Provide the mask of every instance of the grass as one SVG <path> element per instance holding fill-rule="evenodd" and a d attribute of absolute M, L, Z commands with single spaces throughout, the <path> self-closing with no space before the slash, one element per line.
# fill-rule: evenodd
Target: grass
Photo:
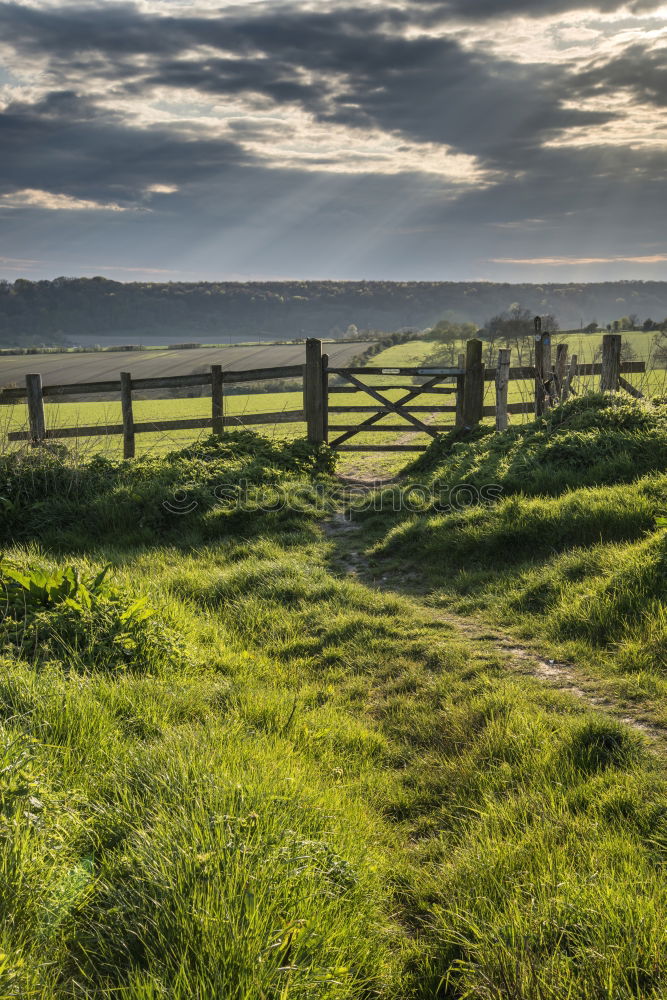
<path fill-rule="evenodd" d="M 667 987 L 664 920 L 667 793 L 663 763 L 632 730 L 470 648 L 418 601 L 372 589 L 337 572 L 336 540 L 320 530 L 328 505 L 313 503 L 313 488 L 329 481 L 331 458 L 300 443 L 273 444 L 245 431 L 163 458 L 73 463 L 67 455 L 7 455 L 2 460 L 4 613 L 0 625 L 0 997 L 178 1000 L 217 997 L 245 1000 L 427 1000 L 664 997 Z M 251 504 L 215 500 L 216 487 L 240 482 L 289 492 L 293 508 L 264 514 Z M 622 512 L 615 515 L 616 545 L 651 545 L 652 532 Z M 385 531 L 409 530 L 388 513 L 365 528 L 359 544 Z M 627 486 L 629 501 L 645 520 L 652 495 L 646 485 Z M 179 513 L 163 506 L 181 489 L 197 504 Z M 593 527 L 586 504 L 560 513 Z M 423 517 L 424 539 L 441 525 L 443 514 Z M 535 496 L 526 503 L 566 503 L 567 497 Z M 50 646 L 32 641 L 47 629 Z"/>
<path fill-rule="evenodd" d="M 659 520 L 667 505 L 667 412 L 665 407 L 609 396 L 593 395 L 561 406 L 545 419 L 495 436 L 480 431 L 476 441 L 436 445 L 413 466 L 412 481 L 426 484 L 432 494 L 421 513 L 394 516 L 388 531 L 385 517 L 375 519 L 377 559 L 418 565 L 432 605 L 452 606 L 467 614 L 480 614 L 533 641 L 555 658 L 574 661 L 600 693 L 666 724 L 667 624 L 665 617 L 665 531 Z M 478 502 L 483 484 L 495 484 L 492 503 Z M 461 483 L 471 487 L 460 494 L 464 506 L 449 503 Z M 382 501 L 387 512 L 397 506 L 392 494 Z"/>
<path fill-rule="evenodd" d="M 47 428 L 122 425 L 121 402 L 97 402 L 51 403 L 45 406 Z M 146 422 L 207 417 L 211 416 L 211 400 L 203 397 L 156 400 L 133 400 L 133 413 L 136 422 Z M 245 414 L 284 412 L 301 409 L 303 405 L 302 393 L 265 393 L 249 395 L 229 395 L 226 400 L 226 412 L 232 417 L 237 417 L 242 421 Z M 141 433 L 136 436 L 137 455 L 160 455 L 206 438 L 210 431 L 183 430 L 179 431 Z M 78 439 L 76 448 L 84 454 L 104 454 L 110 457 L 122 457 L 123 439 L 120 434 Z M 5 418 L 3 432 L 27 429 L 27 408 L 20 403 L 5 409 L 0 415 Z M 267 436 L 280 440 L 291 440 L 304 435 L 305 424 L 272 424 L 263 431 Z"/>

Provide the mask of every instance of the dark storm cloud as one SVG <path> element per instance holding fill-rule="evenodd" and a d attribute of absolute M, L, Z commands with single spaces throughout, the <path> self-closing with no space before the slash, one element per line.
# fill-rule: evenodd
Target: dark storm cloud
<path fill-rule="evenodd" d="M 565 74 L 561 69 L 519 64 L 479 56 L 444 38 L 415 44 L 415 57 L 398 69 L 390 56 L 384 65 L 350 67 L 347 84 L 329 115 L 333 120 L 350 125 L 376 125 L 388 131 L 398 131 L 412 139 L 450 145 L 461 151 L 478 156 L 493 167 L 515 169 L 528 153 L 561 130 L 578 126 L 598 124 L 608 120 L 609 114 L 561 107 L 561 98 L 565 84 Z"/>
<path fill-rule="evenodd" d="M 667 106 L 667 50 L 663 49 L 648 50 L 645 46 L 634 44 L 625 49 L 622 54 L 609 61 L 598 63 L 576 76 L 574 83 L 581 95 L 589 97 L 620 90 L 629 91 L 637 100 L 663 107 Z"/>
<path fill-rule="evenodd" d="M 561 14 L 577 10 L 586 10 L 604 14 L 626 9 L 631 13 L 646 13 L 661 7 L 662 0 L 531 0 L 530 0 L 418 0 L 423 11 L 430 11 L 437 19 L 447 16 L 470 20 L 481 20 L 505 18 L 519 15 L 537 18 Z"/>
<path fill-rule="evenodd" d="M 155 32 L 153 19 L 141 15 L 134 4 L 111 3 L 103 5 L 52 7 L 44 9 L 25 6 L 19 3 L 0 3 L 1 39 L 14 45 L 24 54 L 41 55 L 47 53 L 56 57 L 66 58 L 77 53 L 89 51 L 103 51 L 110 54 L 129 54 L 151 50 L 161 54 L 176 51 L 183 45 L 184 35 L 177 20 L 165 18 L 159 32 Z M 147 45 L 152 32 L 151 44 Z"/>
<path fill-rule="evenodd" d="M 48 55 L 55 75 L 59 72 L 103 75 L 134 96 L 154 87 L 189 88 L 215 97 L 249 94 L 279 105 L 296 104 L 323 120 L 356 127 L 376 127 L 417 140 L 444 144 L 485 159 L 495 167 L 514 169 L 527 154 L 561 129 L 604 122 L 610 116 L 560 106 L 565 80 L 563 69 L 513 63 L 466 50 L 455 40 L 445 37 L 406 37 L 396 30 L 406 22 L 406 12 L 351 8 L 322 12 L 260 8 L 241 16 L 237 9 L 216 19 L 189 16 L 151 18 L 130 5 L 39 10 L 8 4 L 0 5 L 0 24 L 5 38 L 26 55 Z M 193 45 L 204 45 L 234 54 L 194 58 L 184 55 Z M 131 60 L 141 55 L 141 66 Z"/>
<path fill-rule="evenodd" d="M 299 68 L 282 59 L 266 60 L 208 58 L 204 60 L 165 60 L 153 71 L 126 85 L 125 90 L 129 93 L 140 93 L 149 86 L 162 86 L 178 88 L 192 88 L 204 94 L 217 96 L 247 94 L 259 94 L 278 104 L 297 104 L 310 109 L 323 109 L 331 90 L 325 81 L 313 81 L 303 82 L 299 74 Z"/>
<path fill-rule="evenodd" d="M 397 273 L 409 259 L 415 276 L 437 276 L 438 259 L 453 245 L 460 260 L 509 254 L 566 253 L 573 238 L 585 246 L 591 232 L 604 239 L 643 229 L 645 239 L 663 239 L 656 204 L 664 200 L 665 162 L 661 153 L 548 147 L 562 130 L 612 121 L 615 111 L 588 112 L 564 105 L 564 100 L 622 89 L 661 105 L 667 92 L 661 56 L 631 48 L 615 59 L 578 72 L 573 67 L 512 62 L 460 44 L 455 38 L 405 35 L 405 26 L 454 17 L 476 22 L 516 14 L 553 14 L 585 6 L 568 0 L 414 0 L 392 10 L 357 7 L 321 12 L 295 7 L 232 7 L 211 18 L 180 11 L 169 16 L 149 15 L 130 3 L 38 8 L 0 2 L 0 38 L 26 64 L 45 61 L 53 92 L 32 104 L 15 101 L 0 113 L 0 194 L 31 188 L 130 207 L 148 204 L 143 194 L 152 184 L 173 185 L 181 190 L 162 199 L 152 213 L 116 213 L 105 229 L 105 245 L 120 255 L 129 244 L 158 267 L 178 262 L 186 245 L 199 272 L 206 273 L 216 246 L 221 268 L 276 272 L 275 260 L 290 273 L 334 273 L 337 259 L 348 276 Z M 303 108 L 321 122 L 393 133 L 397 149 L 405 139 L 442 144 L 477 157 L 481 165 L 496 171 L 494 186 L 469 189 L 454 199 L 443 178 L 423 174 L 358 177 L 270 168 L 272 131 L 282 127 L 271 115 L 288 107 Z M 244 96 L 258 108 L 259 116 L 232 123 L 229 140 L 209 138 L 191 118 L 187 137 L 174 125 L 147 127 L 106 109 L 114 95 L 150 99 L 154 87 L 171 88 L 179 101 L 184 88 L 219 102 Z M 10 235 L 14 254 L 30 256 L 30 229 L 23 222 L 31 214 L 38 238 L 56 246 L 63 237 L 91 255 L 99 237 L 88 223 L 89 213 L 42 213 L 17 209 L 3 214 L 3 230 Z M 532 247 L 520 220 L 542 218 L 541 245 Z M 252 158 L 240 147 L 245 137 L 265 144 L 267 163 Z M 600 11 L 617 10 L 622 4 L 606 0 L 591 6 Z M 192 56 L 196 46 L 206 46 L 206 55 Z M 632 8 L 647 11 L 657 4 L 643 3 Z"/>
<path fill-rule="evenodd" d="M 471 189 L 454 202 L 431 214 L 430 220 L 503 226 L 516 221 L 538 218 L 545 221 L 543 232 L 548 228 L 581 230 L 582 239 L 599 238 L 601 230 L 622 220 L 626 238 L 643 239 L 649 234 L 662 242 L 663 218 L 656 208 L 664 199 L 664 190 L 667 183 L 667 161 L 662 151 L 646 150 L 640 151 L 619 147 L 605 149 L 603 157 L 597 147 L 584 149 L 547 148 L 533 154 L 530 171 L 520 177 L 508 176 L 487 189 Z M 524 235 L 519 228 L 520 239 Z"/>
<path fill-rule="evenodd" d="M 302 52 L 305 44 L 326 50 L 331 42 L 332 30 L 341 35 L 363 39 L 368 33 L 413 23 L 415 19 L 405 11 L 356 8 L 323 13 L 276 7 L 268 16 L 260 9 L 248 9 L 241 15 L 238 7 L 221 11 L 219 17 L 190 16 L 186 14 L 158 16 L 141 12 L 135 4 L 113 3 L 45 8 L 26 7 L 19 3 L 0 3 L 0 25 L 3 40 L 11 42 L 27 54 L 50 54 L 64 59 L 83 52 L 97 52 L 118 56 L 149 53 L 157 55 L 175 54 L 190 44 L 205 44 L 232 50 L 240 54 L 252 52 L 256 49 L 287 48 Z"/>
<path fill-rule="evenodd" d="M 190 140 L 160 128 L 138 130 L 124 123 L 119 115 L 101 111 L 88 100 L 68 92 L 51 93 L 37 104 L 13 103 L 0 113 L 0 146 L 3 152 L 0 168 L 0 191 L 5 193 L 24 188 L 50 190 L 75 197 L 133 203 L 139 193 L 152 184 L 182 184 L 221 175 L 227 169 L 249 160 L 233 142 L 206 139 Z"/>
<path fill-rule="evenodd" d="M 572 158 L 564 151 L 552 151 L 533 178 L 509 178 L 493 189 L 472 191 L 456 202 L 443 202 L 441 184 L 422 175 L 342 177 L 256 169 L 233 170 L 226 178 L 222 197 L 214 182 L 203 183 L 193 196 L 169 196 L 170 212 L 112 214 L 104 219 L 104 230 L 90 225 L 91 213 L 11 212 L 3 221 L 4 244 L 0 253 L 19 257 L 45 256 L 59 262 L 63 244 L 76 267 L 54 264 L 50 274 L 75 273 L 85 266 L 103 274 L 106 264 L 184 269 L 200 277 L 240 276 L 459 279 L 485 274 L 518 279 L 520 270 L 482 271 L 483 262 L 491 258 L 647 252 L 649 242 L 664 246 L 660 213 L 655 211 L 657 189 L 631 180 L 616 185 L 612 176 L 601 177 L 597 152 L 576 152 Z M 634 162 L 626 154 L 611 165 L 618 177 Z M 541 218 L 539 226 L 513 226 L 525 218 Z M 644 162 L 649 173 L 657 165 Z"/>

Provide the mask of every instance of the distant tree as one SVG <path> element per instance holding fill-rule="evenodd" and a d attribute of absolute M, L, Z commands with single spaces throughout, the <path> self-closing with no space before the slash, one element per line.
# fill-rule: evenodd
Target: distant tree
<path fill-rule="evenodd" d="M 547 284 L 543 285 L 472 282 L 295 281 L 279 282 L 120 282 L 100 276 L 91 279 L 63 276 L 52 281 L 19 278 L 12 282 L 0 281 L 0 345 L 27 346 L 65 341 L 103 343 L 110 336 L 133 344 L 144 338 L 167 340 L 222 342 L 231 337 L 243 340 L 262 338 L 292 340 L 309 336 L 343 335 L 353 323 L 364 337 L 367 330 L 427 330 L 441 318 L 455 324 L 466 320 L 479 326 L 487 316 L 501 321 L 484 325 L 485 355 L 507 342 L 528 358 L 534 344 L 532 318 L 536 311 L 543 315 L 543 329 L 557 329 L 547 317 L 556 314 L 563 326 L 580 325 L 581 316 L 621 316 L 621 310 L 663 316 L 667 313 L 667 282 L 626 282 Z M 632 315 L 624 317 L 623 330 L 634 324 Z M 656 321 L 656 330 L 665 325 Z"/>
<path fill-rule="evenodd" d="M 447 319 L 443 319 L 436 324 L 427 334 L 429 339 L 437 340 L 444 343 L 448 343 L 454 340 L 461 340 L 470 339 L 475 336 L 477 332 L 477 328 L 475 324 L 464 322 L 457 322 Z"/>
<path fill-rule="evenodd" d="M 667 329 L 664 329 L 655 335 L 653 342 L 653 361 L 656 366 L 660 367 L 667 368 Z"/>
<path fill-rule="evenodd" d="M 597 321 L 593 320 L 583 328 L 583 332 L 591 334 L 597 332 L 599 327 Z"/>
<path fill-rule="evenodd" d="M 637 353 L 630 341 L 624 338 L 621 343 L 621 357 L 622 361 L 632 361 L 637 359 Z"/>
<path fill-rule="evenodd" d="M 639 328 L 639 323 L 640 323 L 638 315 L 633 313 L 619 318 L 618 320 L 614 321 L 614 329 L 622 332 L 635 330 Z"/>
<path fill-rule="evenodd" d="M 477 332 L 476 326 L 471 323 L 458 323 L 445 319 L 436 324 L 426 335 L 428 340 L 433 340 L 442 345 L 442 349 L 436 351 L 429 359 L 429 364 L 435 364 L 439 363 L 455 365 L 457 361 L 457 355 L 462 348 L 465 341 L 476 336 Z"/>
<path fill-rule="evenodd" d="M 534 333 L 533 316 L 530 310 L 516 303 L 505 312 L 492 317 L 484 325 L 485 338 L 490 340 L 492 344 L 498 341 L 502 343 L 507 347 L 516 350 L 518 364 L 532 363 L 534 344 Z"/>

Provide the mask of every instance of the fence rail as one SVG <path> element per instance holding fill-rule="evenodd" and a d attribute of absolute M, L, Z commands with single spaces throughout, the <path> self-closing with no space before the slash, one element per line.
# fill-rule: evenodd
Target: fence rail
<path fill-rule="evenodd" d="M 133 379 L 131 373 L 123 372 L 118 380 L 43 386 L 40 374 L 27 374 L 25 386 L 0 391 L 0 404 L 26 400 L 28 408 L 29 430 L 9 432 L 9 441 L 39 443 L 45 440 L 99 436 L 124 435 L 124 458 L 132 458 L 135 454 L 135 434 L 209 428 L 215 433 L 222 434 L 226 426 L 238 426 L 304 422 L 305 416 L 304 409 L 271 413 L 245 414 L 241 417 L 225 414 L 224 399 L 224 385 L 304 376 L 304 364 L 239 371 L 228 371 L 213 365 L 210 372 L 189 375 Z M 135 422 L 133 412 L 133 392 L 160 389 L 170 390 L 211 385 L 212 408 L 210 417 L 146 422 Z M 120 394 L 123 421 L 119 424 L 83 426 L 67 428 L 47 428 L 43 401 L 69 395 L 109 394 Z"/>
<path fill-rule="evenodd" d="M 576 355 L 568 359 L 567 345 L 558 345 L 555 361 L 552 365 L 550 335 L 542 334 L 536 321 L 536 365 L 510 367 L 510 349 L 500 349 L 496 368 L 484 368 L 481 340 L 468 340 L 465 355 L 459 355 L 457 367 L 330 367 L 319 340 L 307 339 L 305 363 L 231 372 L 216 364 L 206 373 L 154 378 L 133 378 L 129 372 L 122 372 L 118 380 L 43 386 L 40 373 L 27 374 L 24 386 L 0 391 L 0 404 L 26 400 L 30 430 L 9 432 L 9 441 L 39 443 L 49 439 L 122 435 L 124 458 L 135 457 L 135 435 L 149 432 L 210 429 L 219 436 L 229 427 L 306 422 L 309 442 L 328 442 L 330 430 L 340 434 L 330 445 L 340 451 L 423 451 L 424 445 L 402 443 L 365 445 L 347 443 L 355 434 L 422 433 L 432 438 L 449 429 L 470 430 L 486 417 L 495 416 L 497 430 L 505 430 L 510 415 L 532 413 L 539 416 L 574 392 L 574 378 L 599 376 L 601 390 L 626 391 L 637 398 L 642 396 L 622 375 L 646 372 L 645 362 L 621 362 L 621 335 L 604 335 L 601 364 L 579 364 Z M 296 377 L 303 378 L 303 408 L 238 416 L 225 413 L 225 385 Z M 134 422 L 133 392 L 186 388 L 211 386 L 211 417 Z M 120 393 L 123 423 L 48 429 L 43 402 L 67 396 Z M 515 379 L 534 382 L 533 400 L 508 403 L 508 384 Z M 424 381 L 401 386 L 393 381 L 378 385 L 363 383 L 358 376 L 418 377 Z M 370 397 L 368 404 L 330 405 L 329 396 L 363 392 Z M 329 423 L 330 414 L 370 414 L 361 424 Z M 456 414 L 453 425 L 426 423 L 414 414 Z M 452 405 L 414 404 L 420 395 L 453 395 Z M 485 383 L 495 382 L 495 405 L 484 405 Z M 393 414 L 406 421 L 402 424 L 381 424 L 382 419 Z M 382 393 L 399 390 L 406 392 L 398 400 L 386 398 Z M 347 381 L 349 385 L 329 384 L 331 375 Z"/>
<path fill-rule="evenodd" d="M 213 372 L 190 375 L 132 379 L 132 391 L 142 391 L 183 388 L 212 385 Z M 303 376 L 303 364 L 241 371 L 232 371 L 222 370 L 222 381 L 223 385 Z M 60 385 L 46 385 L 42 387 L 42 396 L 47 397 L 70 395 L 86 395 L 116 393 L 122 392 L 122 379 L 84 383 L 71 383 Z M 0 404 L 14 402 L 27 398 L 28 393 L 27 386 L 10 388 L 0 391 Z M 220 366 L 213 366 L 214 370 Z"/>

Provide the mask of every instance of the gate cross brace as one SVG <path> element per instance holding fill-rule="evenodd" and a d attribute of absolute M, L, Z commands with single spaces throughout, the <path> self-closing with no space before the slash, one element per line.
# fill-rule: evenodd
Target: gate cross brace
<path fill-rule="evenodd" d="M 412 415 L 400 408 L 448 376 L 438 375 L 412 390 L 395 402 L 391 402 L 383 397 L 377 392 L 351 375 L 340 373 L 342 377 L 352 383 L 361 391 L 368 393 L 390 410 L 410 421 L 416 426 L 433 437 L 437 437 L 437 433 Z M 332 448 L 343 443 L 358 433 L 362 432 L 364 427 L 377 423 L 386 413 L 375 414 L 363 421 L 361 425 L 343 434 L 330 443 Z"/>

